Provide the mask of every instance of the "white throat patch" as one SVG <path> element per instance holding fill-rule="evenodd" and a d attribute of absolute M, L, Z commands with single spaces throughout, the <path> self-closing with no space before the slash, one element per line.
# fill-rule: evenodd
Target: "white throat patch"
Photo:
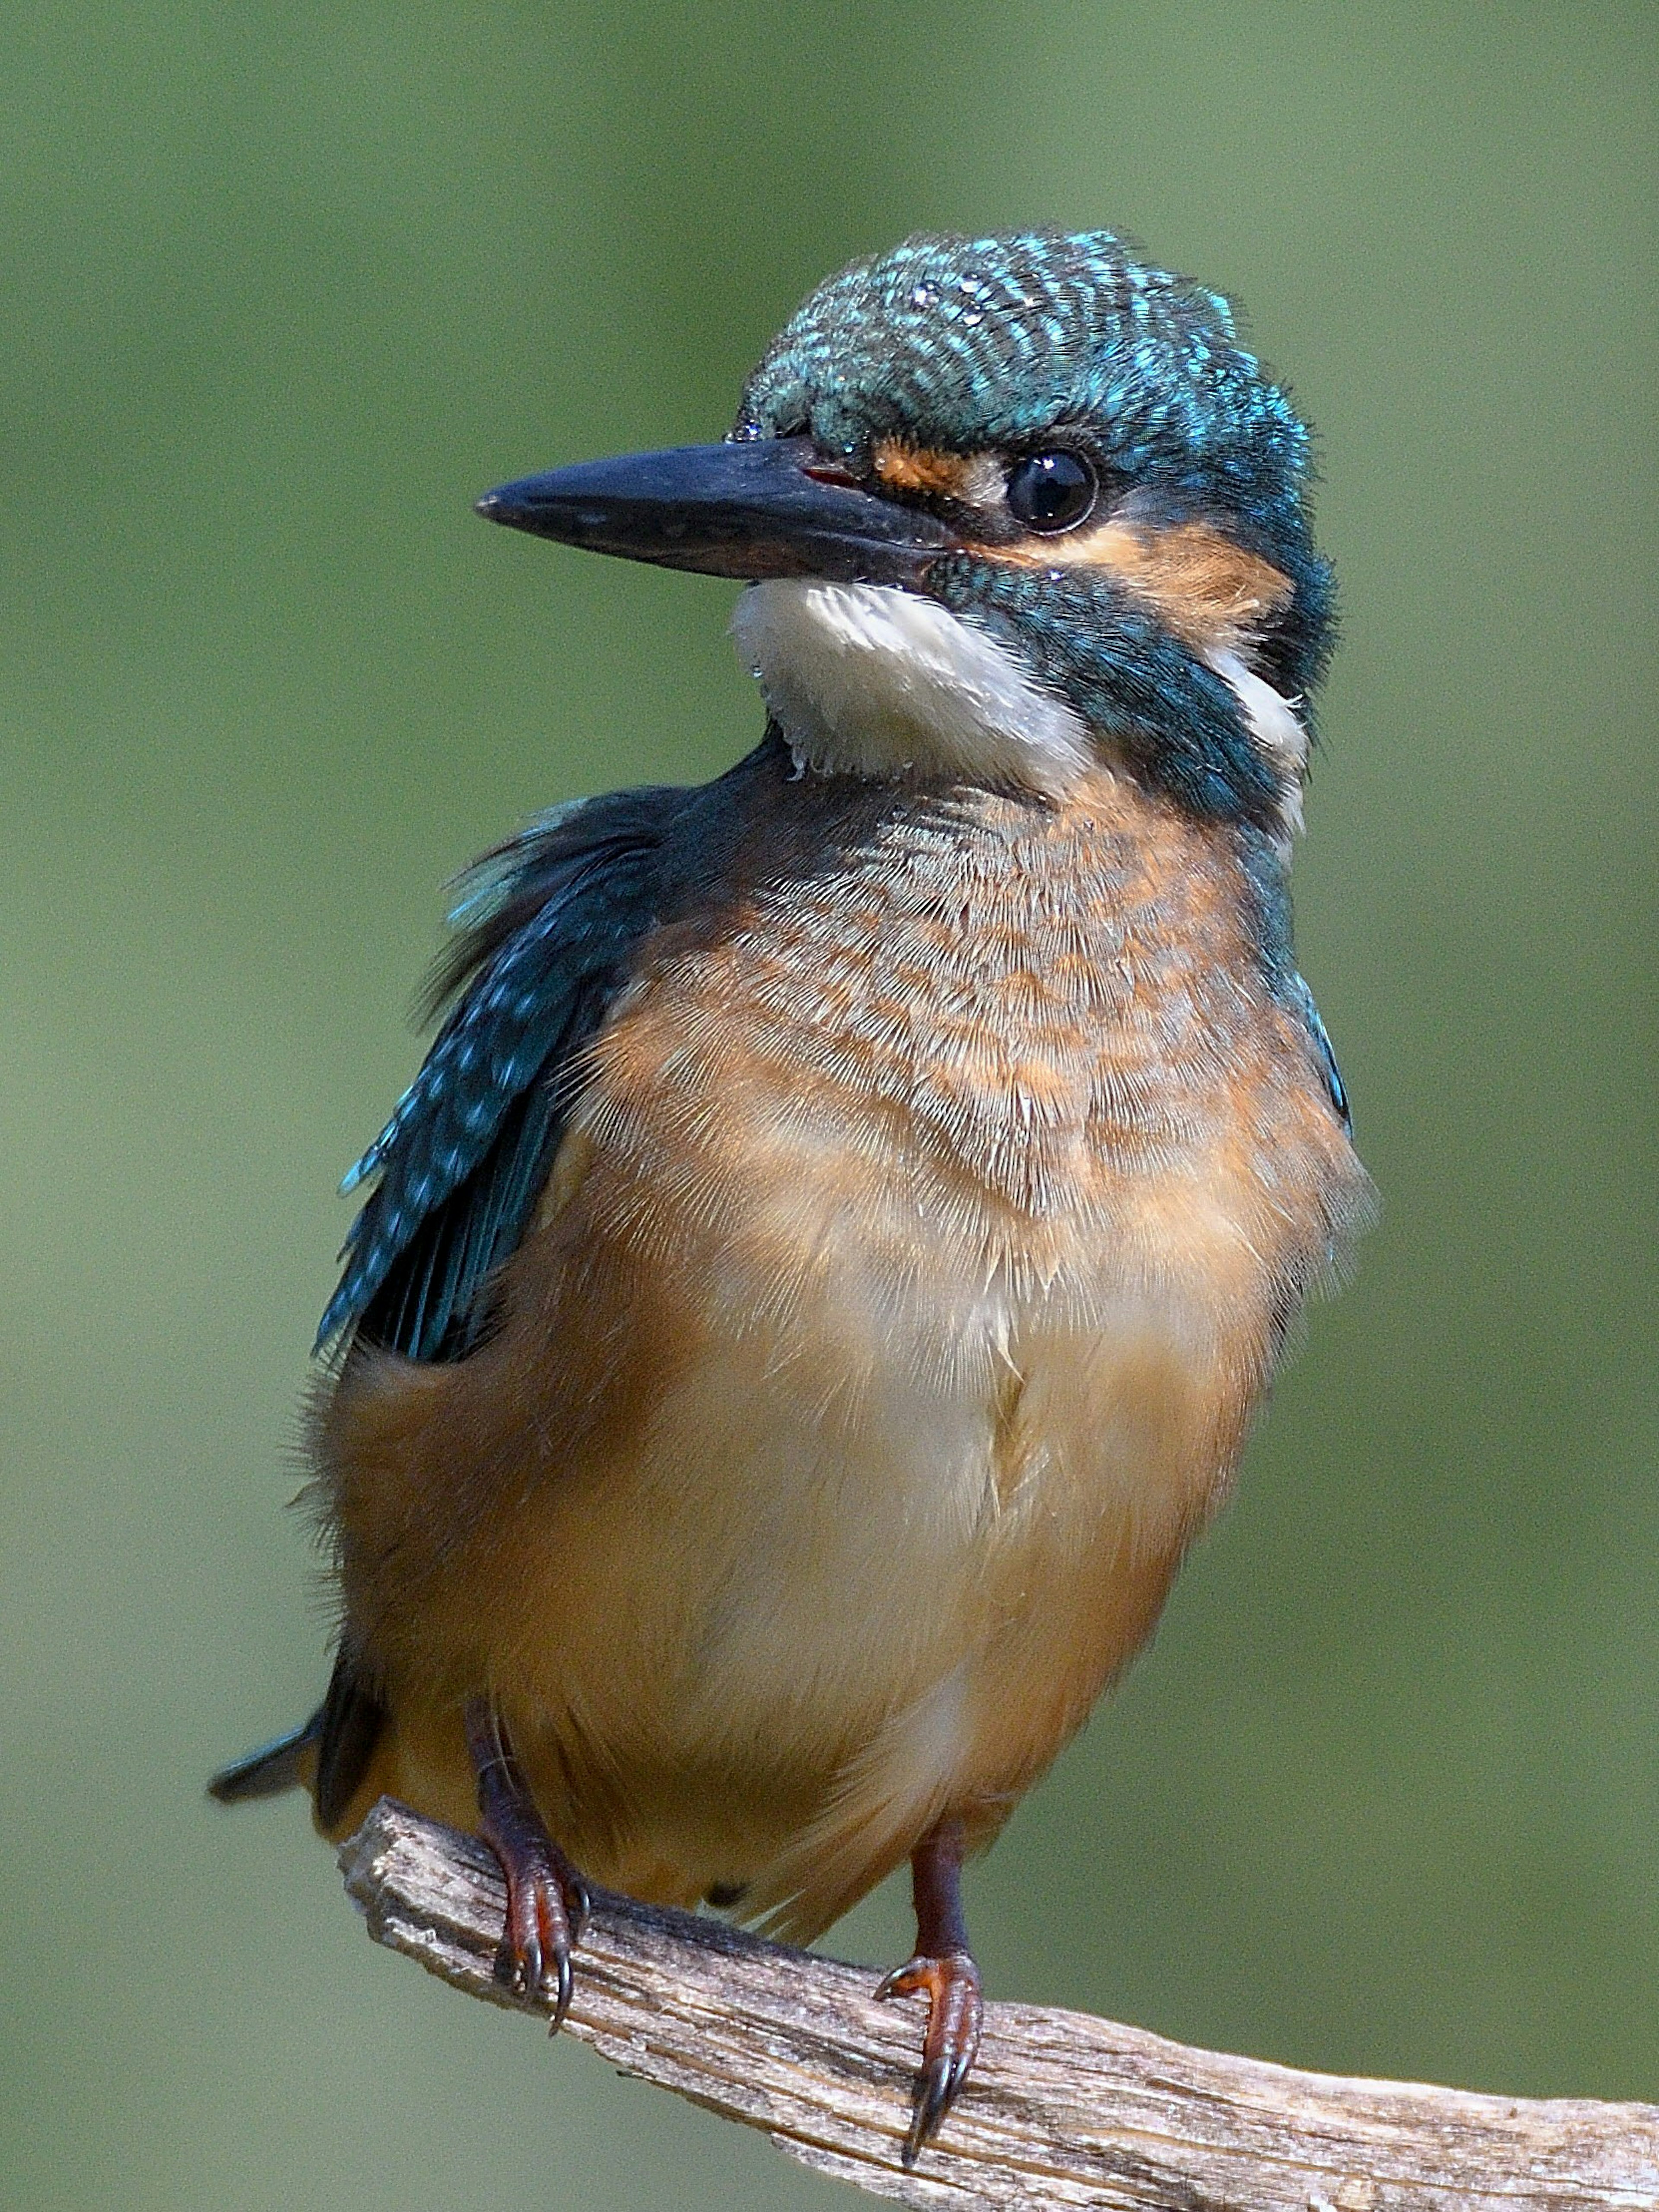
<path fill-rule="evenodd" d="M 1200 658 L 1228 684 L 1240 705 L 1258 749 L 1277 773 L 1279 787 L 1278 844 L 1287 855 L 1290 842 L 1304 829 L 1303 788 L 1309 753 L 1308 732 L 1295 712 L 1295 705 L 1247 665 L 1237 651 L 1213 646 L 1200 652 Z"/>
<path fill-rule="evenodd" d="M 1070 707 L 1030 676 L 1018 655 L 932 600 L 889 586 L 776 579 L 751 586 L 739 600 L 732 627 L 740 658 L 759 683 L 769 710 L 800 760 L 817 769 L 881 779 L 909 769 L 951 772 L 1060 797 L 1097 758 L 1086 726 Z"/>

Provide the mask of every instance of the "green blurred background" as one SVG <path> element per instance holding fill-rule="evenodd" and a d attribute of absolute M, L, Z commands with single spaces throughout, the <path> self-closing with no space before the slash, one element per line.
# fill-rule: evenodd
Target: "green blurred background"
<path fill-rule="evenodd" d="M 332 1188 L 413 1067 L 405 1006 L 436 939 L 442 878 L 530 811 L 572 792 L 714 772 L 753 740 L 758 710 L 725 639 L 726 586 L 582 558 L 483 528 L 468 502 L 498 478 L 572 458 L 719 434 L 751 359 L 821 274 L 915 228 L 1115 222 L 1168 262 L 1235 293 L 1322 432 L 1323 526 L 1346 610 L 1299 878 L 1302 957 L 1336 1038 L 1387 1211 L 1342 1301 L 1317 1310 L 1227 1518 L 1191 1562 L 1155 1647 L 973 1877 L 969 1902 L 991 1988 L 1287 2060 L 1529 2092 L 1659 2097 L 1659 1397 L 1655 1381 L 1655 15 L 1650 7 L 970 4 L 210 6 L 15 10 L 0 73 L 5 607 L 0 703 L 3 1394 L 0 1397 L 0 1809 L 9 1905 L 0 1970 L 0 2200 L 25 2208 L 829 2206 L 835 2195 L 763 2145 L 445 1990 L 367 1943 L 296 1802 L 225 1815 L 202 1800 L 210 1766 L 307 1709 L 323 1680 L 325 1609 L 297 1515 L 295 1407 L 346 1213 Z M 908 1931 L 890 1888 L 830 1939 L 843 1954 L 890 1963 Z"/>

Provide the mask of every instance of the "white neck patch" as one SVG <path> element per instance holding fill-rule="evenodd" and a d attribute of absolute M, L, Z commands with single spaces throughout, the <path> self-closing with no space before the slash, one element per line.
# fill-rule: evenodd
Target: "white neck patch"
<path fill-rule="evenodd" d="M 732 626 L 738 653 L 799 760 L 819 771 L 884 779 L 910 769 L 952 773 L 1060 798 L 1101 757 L 1081 716 L 1030 674 L 1018 654 L 930 599 L 894 587 L 775 579 L 750 586 L 739 599 Z M 1285 851 L 1299 830 L 1309 738 L 1293 706 L 1231 648 L 1200 646 L 1199 656 L 1234 692 L 1255 744 L 1279 776 L 1279 842 Z"/>
<path fill-rule="evenodd" d="M 1018 655 L 930 599 L 894 587 L 776 579 L 752 586 L 741 596 L 732 625 L 739 656 L 760 684 L 767 706 L 799 759 L 822 772 L 884 778 L 908 769 L 946 771 L 1061 797 L 1097 758 L 1086 726 L 1070 707 L 1031 677 Z"/>
<path fill-rule="evenodd" d="M 1303 787 L 1309 752 L 1308 732 L 1297 716 L 1293 703 L 1248 666 L 1237 651 L 1213 647 L 1200 651 L 1200 658 L 1226 683 L 1237 700 L 1258 749 L 1278 774 L 1279 790 L 1278 842 L 1284 852 L 1304 827 Z"/>

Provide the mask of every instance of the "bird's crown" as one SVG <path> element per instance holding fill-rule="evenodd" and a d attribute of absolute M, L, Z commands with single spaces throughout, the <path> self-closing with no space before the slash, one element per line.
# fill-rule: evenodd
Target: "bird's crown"
<path fill-rule="evenodd" d="M 908 439 L 957 454 L 993 445 L 1019 448 L 1056 434 L 1092 444 L 1125 481 L 1199 499 L 1207 495 L 1266 529 L 1296 512 L 1308 465 L 1308 434 L 1285 397 L 1239 343 L 1233 313 L 1222 295 L 1134 259 L 1115 233 L 1099 230 L 1079 234 L 1033 232 L 974 239 L 918 235 L 883 256 L 854 263 L 817 288 L 772 343 L 745 386 L 735 434 L 742 439 L 808 432 L 823 449 L 865 463 L 883 439 Z"/>

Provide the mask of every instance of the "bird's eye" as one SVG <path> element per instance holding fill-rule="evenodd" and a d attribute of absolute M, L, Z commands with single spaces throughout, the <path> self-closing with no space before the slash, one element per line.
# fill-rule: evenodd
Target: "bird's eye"
<path fill-rule="evenodd" d="M 1006 493 L 1009 507 L 1018 520 L 1036 532 L 1052 533 L 1073 529 L 1086 519 L 1095 506 L 1098 486 L 1095 472 L 1085 459 L 1071 451 L 1060 450 L 1030 456 L 1016 463 L 1008 477 Z"/>

